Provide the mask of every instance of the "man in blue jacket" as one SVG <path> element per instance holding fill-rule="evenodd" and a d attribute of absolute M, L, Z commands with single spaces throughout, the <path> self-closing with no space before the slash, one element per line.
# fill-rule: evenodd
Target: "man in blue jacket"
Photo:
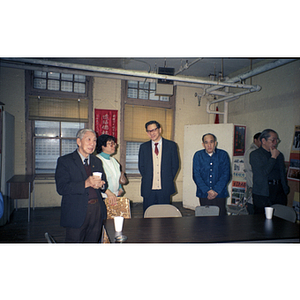
<path fill-rule="evenodd" d="M 196 152 L 193 159 L 193 179 L 196 184 L 197 188 L 196 196 L 199 197 L 201 206 L 217 206 L 221 209 L 219 215 L 226 215 L 226 199 L 229 195 L 227 188 L 230 178 L 230 162 L 229 157 L 226 151 L 216 148 L 217 142 L 215 135 L 208 133 L 202 136 L 202 140 L 204 149 Z"/>
<path fill-rule="evenodd" d="M 145 124 L 146 132 L 151 140 L 141 145 L 139 151 L 139 159 L 138 163 L 140 174 L 142 175 L 141 188 L 141 194 L 143 198 L 143 208 L 144 212 L 150 206 L 156 204 L 170 204 L 171 195 L 175 193 L 175 182 L 174 184 L 175 177 L 179 168 L 179 161 L 177 147 L 176 143 L 161 137 L 161 125 L 156 121 L 150 121 Z"/>

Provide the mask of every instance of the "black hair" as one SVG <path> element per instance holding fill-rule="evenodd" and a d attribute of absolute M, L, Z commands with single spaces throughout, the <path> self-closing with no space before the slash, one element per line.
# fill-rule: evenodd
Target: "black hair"
<path fill-rule="evenodd" d="M 101 153 L 102 151 L 102 146 L 106 147 L 107 146 L 107 142 L 110 141 L 116 142 L 116 138 L 110 135 L 104 134 L 103 134 L 97 138 L 97 148 L 96 146 L 97 153 Z"/>
<path fill-rule="evenodd" d="M 254 139 L 258 140 L 261 134 L 261 132 L 256 133 L 253 137 L 253 139 Z"/>
<path fill-rule="evenodd" d="M 150 125 L 155 124 L 159 130 L 160 126 L 161 127 L 159 123 L 156 121 L 153 120 L 148 122 L 145 124 L 146 131 L 148 129 L 146 128 Z"/>

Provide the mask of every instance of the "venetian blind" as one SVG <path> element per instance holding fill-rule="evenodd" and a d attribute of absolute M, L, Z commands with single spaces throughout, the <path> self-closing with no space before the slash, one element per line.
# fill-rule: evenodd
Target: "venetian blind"
<path fill-rule="evenodd" d="M 167 139 L 171 139 L 172 135 L 173 125 L 173 110 L 171 109 L 133 105 L 125 105 L 124 124 L 124 140 L 129 141 L 135 142 L 139 142 L 148 141 L 149 138 L 146 132 L 145 125 L 148 121 L 155 120 L 161 124 L 162 132 L 162 136 Z"/>
<path fill-rule="evenodd" d="M 88 99 L 71 99 L 55 98 L 45 97 L 29 96 L 29 119 L 32 120 L 62 121 L 75 122 L 88 122 Z"/>

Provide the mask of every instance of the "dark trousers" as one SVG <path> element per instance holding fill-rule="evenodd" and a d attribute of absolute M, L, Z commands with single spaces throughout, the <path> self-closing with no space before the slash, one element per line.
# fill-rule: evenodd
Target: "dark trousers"
<path fill-rule="evenodd" d="M 254 205 L 250 203 L 247 203 L 246 207 L 249 214 L 254 214 Z"/>
<path fill-rule="evenodd" d="M 163 194 L 162 190 L 152 190 L 149 196 L 143 198 L 143 212 L 145 212 L 148 207 L 152 205 L 161 204 L 170 204 L 170 197 L 165 198 Z"/>
<path fill-rule="evenodd" d="M 280 183 L 276 185 L 269 185 L 269 197 L 255 194 L 252 194 L 253 198 L 254 212 L 256 214 L 264 214 L 264 208 L 267 207 L 271 206 L 275 204 L 287 205 L 287 197 L 284 193 L 281 183 Z"/>
<path fill-rule="evenodd" d="M 211 200 L 206 198 L 199 198 L 201 206 L 218 206 L 220 209 L 219 216 L 226 215 L 227 215 L 226 204 L 226 198 L 215 198 Z"/>
<path fill-rule="evenodd" d="M 103 220 L 102 221 L 100 210 L 100 205 L 98 201 L 97 203 L 93 204 L 88 204 L 86 216 L 85 220 L 83 224 L 80 228 L 66 228 L 66 238 L 65 242 L 74 243 L 98 243 L 101 236 Z"/>

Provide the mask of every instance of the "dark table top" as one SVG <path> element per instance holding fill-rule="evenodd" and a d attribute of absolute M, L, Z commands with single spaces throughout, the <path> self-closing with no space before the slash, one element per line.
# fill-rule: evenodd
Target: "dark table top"
<path fill-rule="evenodd" d="M 124 219 L 123 231 L 122 234 L 128 237 L 125 243 L 213 243 L 236 242 L 266 242 L 270 241 L 279 242 L 299 242 L 300 231 L 299 230 L 299 225 L 276 217 L 271 220 L 267 220 L 264 215 L 233 215 L 229 216 L 188 217 L 168 218 L 142 218 Z M 110 241 L 114 242 L 115 235 L 113 219 L 109 219 L 105 221 L 105 227 Z"/>
<path fill-rule="evenodd" d="M 10 178 L 7 182 L 8 183 L 22 183 L 33 182 L 33 181 L 35 177 L 35 175 L 14 175 L 14 176 Z"/>

